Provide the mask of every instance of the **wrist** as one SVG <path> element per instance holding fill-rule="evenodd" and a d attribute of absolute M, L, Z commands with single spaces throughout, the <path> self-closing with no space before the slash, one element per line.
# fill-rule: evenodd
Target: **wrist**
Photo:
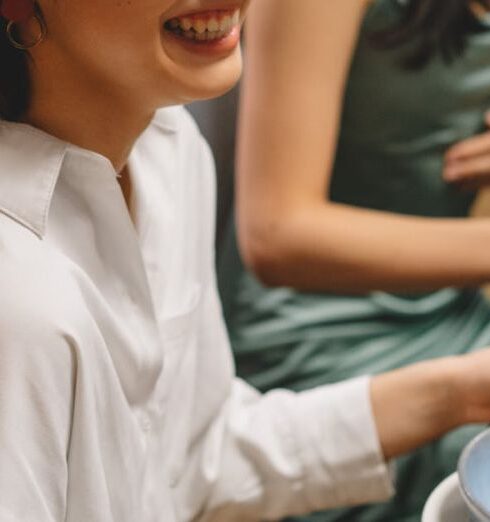
<path fill-rule="evenodd" d="M 488 364 L 488 350 L 483 350 L 479 353 L 477 352 L 463 356 L 448 359 L 447 364 L 448 369 L 447 374 L 447 380 L 452 390 L 451 412 L 447 414 L 451 419 L 455 428 L 465 424 L 474 423 L 488 423 L 490 419 L 490 414 L 488 386 L 488 373 L 486 369 Z"/>
<path fill-rule="evenodd" d="M 458 397 L 456 372 L 453 361 L 449 359 L 421 363 L 376 377 L 372 380 L 371 389 L 373 410 L 382 448 L 386 458 L 391 458 L 412 450 L 431 441 L 454 428 L 461 422 L 455 402 Z"/>
<path fill-rule="evenodd" d="M 459 383 L 460 365 L 461 361 L 459 357 L 447 357 L 430 361 L 423 363 L 422 368 L 426 375 L 428 393 L 432 393 L 432 401 L 433 417 L 436 424 L 439 428 L 439 432 L 435 436 L 439 436 L 465 423 L 465 410 Z"/>

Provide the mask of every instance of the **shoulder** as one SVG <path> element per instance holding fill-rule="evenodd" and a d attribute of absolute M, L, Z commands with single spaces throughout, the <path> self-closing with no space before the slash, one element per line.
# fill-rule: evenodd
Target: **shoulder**
<path fill-rule="evenodd" d="M 33 462 L 41 465 L 35 444 L 40 443 L 52 459 L 60 450 L 60 461 L 66 454 L 72 415 L 78 364 L 75 346 L 63 325 L 66 314 L 62 286 L 64 282 L 61 273 L 56 283 L 56 266 L 49 266 L 50 257 L 42 253 L 43 247 L 42 241 L 21 225 L 15 223 L 13 232 L 5 217 L 0 215 L 0 428 L 0 452 L 7 463 L 18 455 L 29 460 L 29 455 L 33 455 Z"/>
<path fill-rule="evenodd" d="M 194 248 L 201 249 L 198 257 L 207 254 L 209 247 L 214 244 L 214 236 L 217 195 L 215 162 L 210 147 L 200 131 L 196 122 L 186 108 L 180 106 L 163 109 L 157 112 L 148 132 L 148 138 L 143 137 L 143 145 L 147 144 L 146 160 L 151 156 L 158 175 L 164 182 L 166 188 L 172 192 L 172 200 L 178 221 L 186 230 L 185 237 L 194 244 Z"/>
<path fill-rule="evenodd" d="M 61 257 L 51 248 L 29 230 L 0 213 L 0 354 L 5 355 L 5 350 L 15 350 L 19 357 L 23 349 L 30 351 L 28 356 L 34 356 L 42 352 L 44 357 L 54 346 L 67 346 L 65 333 L 71 329 L 67 327 L 78 296 L 76 287 Z"/>
<path fill-rule="evenodd" d="M 159 164 L 174 177 L 178 179 L 186 191 L 188 200 L 192 198 L 193 193 L 202 201 L 206 199 L 214 200 L 215 184 L 215 165 L 213 156 L 210 148 L 193 117 L 185 107 L 178 106 L 161 109 L 156 113 L 153 121 L 143 138 L 157 154 Z"/>
<path fill-rule="evenodd" d="M 183 106 L 175 106 L 158 110 L 155 114 L 154 118 L 150 127 L 158 129 L 168 134 L 176 136 L 179 139 L 187 143 L 194 143 L 203 146 L 207 146 L 207 142 L 202 135 L 198 126 L 195 120 L 188 110 Z"/>
<path fill-rule="evenodd" d="M 174 106 L 162 108 L 156 111 L 153 119 L 152 124 L 170 132 L 190 132 L 195 134 L 199 134 L 199 129 L 194 119 L 185 106 L 180 105 L 178 106 Z"/>
<path fill-rule="evenodd" d="M 188 110 L 182 106 L 177 106 L 161 109 L 157 111 L 150 127 L 150 132 L 162 134 L 166 135 L 168 140 L 172 141 L 175 148 L 174 151 L 177 154 L 182 154 L 187 158 L 204 160 L 211 164 L 213 163 L 212 157 L 209 146 L 206 140 L 203 136 L 195 120 Z M 199 157 L 191 156 L 190 152 L 199 153 Z"/>

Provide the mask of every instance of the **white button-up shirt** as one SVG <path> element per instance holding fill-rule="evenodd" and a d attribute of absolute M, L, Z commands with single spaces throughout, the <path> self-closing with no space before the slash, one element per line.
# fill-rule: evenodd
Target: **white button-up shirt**
<path fill-rule="evenodd" d="M 280 390 L 263 396 L 236 378 L 215 285 L 213 246 L 215 202 L 214 169 L 209 150 L 184 108 L 161 110 L 134 147 L 129 163 L 134 189 L 131 220 L 113 167 L 106 158 L 63 142 L 26 125 L 0 122 L 0 522 L 181 522 L 193 520 L 219 522 L 270 520 L 292 514 L 343 504 L 381 500 L 392 492 L 392 482 L 380 451 L 370 405 L 368 379 L 361 379 L 300 394 Z"/>

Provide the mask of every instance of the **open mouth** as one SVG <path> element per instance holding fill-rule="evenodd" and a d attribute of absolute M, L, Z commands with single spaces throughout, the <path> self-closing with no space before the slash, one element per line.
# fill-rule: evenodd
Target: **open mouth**
<path fill-rule="evenodd" d="M 216 42 L 229 36 L 240 23 L 240 9 L 232 10 L 219 10 L 176 17 L 167 21 L 164 26 L 166 30 L 177 36 L 196 43 L 207 42 Z"/>

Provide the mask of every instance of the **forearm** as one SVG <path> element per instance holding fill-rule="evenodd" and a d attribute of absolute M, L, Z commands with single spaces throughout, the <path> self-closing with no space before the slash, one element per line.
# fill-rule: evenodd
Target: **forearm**
<path fill-rule="evenodd" d="M 209 395 L 205 382 L 200 383 L 206 388 L 205 392 L 196 394 L 196 412 L 202 409 L 201 400 L 213 401 L 215 414 L 199 438 L 192 444 L 181 484 L 192 485 L 187 491 L 190 505 L 201 506 L 210 521 L 227 520 L 278 520 L 288 516 L 353 504 L 386 500 L 392 492 L 391 476 L 380 451 L 376 427 L 373 420 L 370 396 L 370 378 L 360 378 L 299 393 L 286 390 L 275 390 L 263 395 L 240 380 L 224 383 L 223 369 L 218 365 L 217 370 L 222 377 Z M 201 345 L 211 349 L 206 358 L 211 361 L 213 353 L 228 358 L 229 348 L 215 285 L 207 288 L 202 297 Z M 202 477 L 201 487 L 195 492 L 196 477 Z M 226 379 L 231 379 L 231 367 L 228 367 Z"/>
<path fill-rule="evenodd" d="M 490 221 L 448 220 L 408 217 L 333 204 L 326 200 L 334 168 L 341 121 L 341 113 L 351 62 L 368 2 L 364 0 L 305 1 L 300 4 L 292 0 L 262 0 L 252 9 L 247 44 L 247 68 L 242 87 L 237 154 L 237 208 L 241 252 L 246 262 L 266 285 L 295 287 L 306 291 L 363 292 L 376 290 L 395 291 L 424 291 L 450 286 L 477 286 L 490 280 Z"/>
<path fill-rule="evenodd" d="M 477 286 L 490 280 L 490 221 L 486 219 L 436 219 L 402 216 L 321 202 L 290 206 L 286 212 L 276 202 L 277 208 L 257 209 L 255 215 L 241 215 L 240 240 L 245 260 L 265 283 L 272 286 L 289 286 L 309 291 L 361 292 L 378 290 L 391 291 L 424 291 L 450 286 Z"/>
<path fill-rule="evenodd" d="M 377 376 L 371 380 L 371 402 L 381 447 L 386 460 L 417 448 L 443 435 L 451 430 L 468 423 L 488 423 L 490 419 L 490 379 L 488 370 L 490 363 L 490 350 L 484 350 L 464 356 L 452 357 L 429 361 Z"/>
<path fill-rule="evenodd" d="M 427 362 L 378 376 L 373 378 L 371 384 L 371 396 L 373 411 L 381 445 L 385 458 L 389 459 L 410 451 L 436 439 L 466 421 L 462 408 L 458 408 L 458 404 L 462 404 L 461 397 L 457 392 L 455 374 L 452 359 Z"/>

